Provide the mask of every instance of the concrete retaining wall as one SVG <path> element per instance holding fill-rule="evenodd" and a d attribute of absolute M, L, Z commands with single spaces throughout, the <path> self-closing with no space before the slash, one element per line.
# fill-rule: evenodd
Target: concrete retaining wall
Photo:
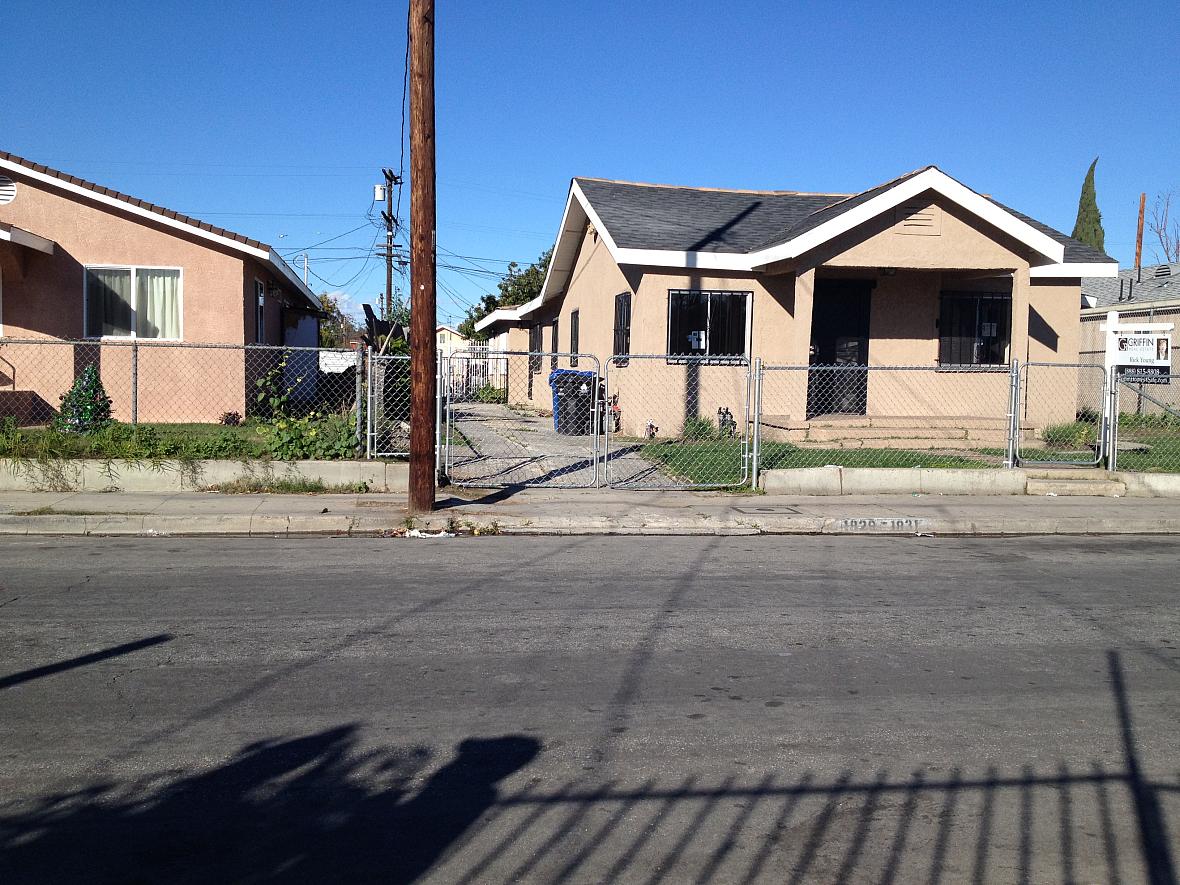
<path fill-rule="evenodd" d="M 769 470 L 762 473 L 760 483 L 763 490 L 773 494 L 806 495 L 862 495 L 895 494 L 968 495 L 985 496 L 1025 494 L 1027 475 L 1021 470 L 990 470 L 915 468 L 851 468 L 829 466 L 816 468 Z"/>
<path fill-rule="evenodd" d="M 318 480 L 328 486 L 358 485 L 363 482 L 372 492 L 405 492 L 408 488 L 408 465 L 400 462 L 356 461 L 310 461 L 284 462 L 209 460 L 190 462 L 165 461 L 156 463 L 89 460 L 66 460 L 41 462 L 0 459 L 0 491 L 103 491 L 156 492 L 197 490 L 238 480 L 271 479 Z"/>

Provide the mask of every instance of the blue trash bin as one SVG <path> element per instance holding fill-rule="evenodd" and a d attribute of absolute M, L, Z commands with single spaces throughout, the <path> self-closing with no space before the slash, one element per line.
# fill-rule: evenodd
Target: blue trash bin
<path fill-rule="evenodd" d="M 554 429 L 558 434 L 565 435 L 583 436 L 592 434 L 595 387 L 598 378 L 596 372 L 567 369 L 554 369 L 548 377 L 552 393 Z"/>

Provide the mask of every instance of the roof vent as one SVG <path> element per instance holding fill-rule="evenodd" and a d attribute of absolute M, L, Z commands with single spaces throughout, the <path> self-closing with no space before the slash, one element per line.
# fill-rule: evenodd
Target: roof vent
<path fill-rule="evenodd" d="M 14 200 L 16 193 L 16 183 L 11 179 L 4 176 L 0 176 L 0 205 L 6 205 Z"/>
<path fill-rule="evenodd" d="M 933 205 L 915 204 L 909 204 L 895 208 L 895 223 L 897 232 L 902 234 L 936 236 L 940 234 L 941 219 L 938 207 Z"/>
<path fill-rule="evenodd" d="M 1171 276 L 1171 269 L 1170 265 L 1164 264 L 1156 267 L 1153 274 L 1153 278 L 1161 278 Z"/>

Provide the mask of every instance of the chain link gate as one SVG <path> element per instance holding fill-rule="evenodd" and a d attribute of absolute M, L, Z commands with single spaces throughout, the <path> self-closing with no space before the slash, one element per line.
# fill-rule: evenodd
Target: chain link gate
<path fill-rule="evenodd" d="M 370 349 L 368 353 L 366 380 L 367 385 L 366 410 L 366 450 L 369 458 L 404 457 L 409 454 L 411 385 L 410 380 L 410 357 L 404 354 L 378 355 Z"/>
<path fill-rule="evenodd" d="M 748 484 L 751 473 L 751 419 L 753 376 L 749 359 L 656 355 L 616 355 L 607 360 L 605 425 L 606 481 L 611 488 L 640 490 L 728 488 Z"/>
<path fill-rule="evenodd" d="M 1106 453 L 1106 435 L 1103 416 L 1108 392 L 1108 380 L 1104 367 L 1095 365 L 1028 362 L 1021 367 L 1014 427 L 1018 463 L 1040 465 L 1096 466 L 1102 463 Z"/>
<path fill-rule="evenodd" d="M 598 486 L 603 402 L 600 360 L 590 354 L 493 351 L 473 349 L 454 352 L 445 362 L 442 381 L 446 389 L 442 431 L 443 469 L 450 482 L 458 486 L 489 488 L 522 487 L 586 488 Z"/>

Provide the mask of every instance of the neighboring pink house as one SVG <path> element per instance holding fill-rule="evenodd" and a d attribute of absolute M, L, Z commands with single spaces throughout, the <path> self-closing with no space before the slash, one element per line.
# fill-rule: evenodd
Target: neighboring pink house
<path fill-rule="evenodd" d="M 129 407 L 118 394 L 129 386 L 131 351 L 135 349 L 139 372 L 137 398 L 140 420 L 213 421 L 224 411 L 246 412 L 254 375 L 244 350 L 163 346 L 166 341 L 185 344 L 317 346 L 321 306 L 314 293 L 269 245 L 0 150 L 0 416 L 15 414 L 42 421 L 83 365 L 98 362 L 118 417 L 126 419 Z M 14 339 L 56 339 L 79 343 L 50 348 L 15 343 Z"/>

